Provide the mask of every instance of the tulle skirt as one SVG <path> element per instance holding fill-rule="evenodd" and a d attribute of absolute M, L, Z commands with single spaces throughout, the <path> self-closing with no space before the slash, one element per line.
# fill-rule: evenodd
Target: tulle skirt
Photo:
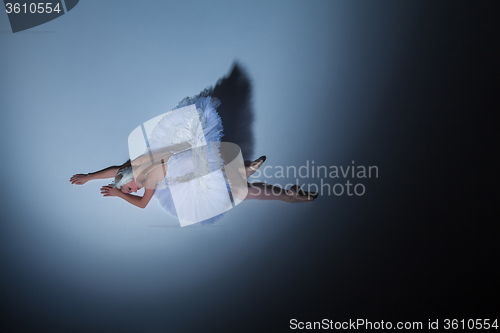
<path fill-rule="evenodd" d="M 230 189 L 222 171 L 223 160 L 217 146 L 223 136 L 223 128 L 221 119 L 217 112 L 217 108 L 220 104 L 219 100 L 211 96 L 186 98 L 173 109 L 177 110 L 190 105 L 195 105 L 196 110 L 192 112 L 182 112 L 178 111 L 167 113 L 154 128 L 149 138 L 150 149 L 154 150 L 179 144 L 185 142 L 189 143 L 192 149 L 185 150 L 174 154 L 168 161 L 167 175 L 163 181 L 157 184 L 154 196 L 169 214 L 181 220 L 181 225 L 186 224 L 200 223 L 204 225 L 212 224 L 221 218 L 227 210 L 232 207 L 230 195 Z"/>

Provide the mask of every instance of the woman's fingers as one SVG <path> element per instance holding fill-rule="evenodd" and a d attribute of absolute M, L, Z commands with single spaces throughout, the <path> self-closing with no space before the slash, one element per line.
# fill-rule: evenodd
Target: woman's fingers
<path fill-rule="evenodd" d="M 81 185 L 82 183 L 80 178 L 79 175 L 75 175 L 70 178 L 70 182 L 73 184 Z"/>
<path fill-rule="evenodd" d="M 70 179 L 70 181 L 72 184 L 81 185 L 85 184 L 86 181 L 84 180 L 85 176 L 86 175 L 80 174 L 74 174 Z"/>
<path fill-rule="evenodd" d="M 106 196 L 110 196 L 109 194 L 111 188 L 113 188 L 109 185 L 105 185 L 107 186 L 102 186 L 101 189 L 101 194 L 103 194 L 103 196 L 108 197 Z"/>

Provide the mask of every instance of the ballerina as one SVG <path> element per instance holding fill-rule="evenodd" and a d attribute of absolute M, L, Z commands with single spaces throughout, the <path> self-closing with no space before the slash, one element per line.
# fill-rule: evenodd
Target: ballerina
<path fill-rule="evenodd" d="M 149 151 L 121 165 L 110 166 L 102 170 L 86 174 L 75 174 L 70 179 L 71 184 L 82 185 L 91 180 L 114 178 L 111 184 L 101 187 L 101 194 L 105 197 L 119 197 L 131 204 L 140 208 L 145 208 L 154 195 L 166 211 L 176 217 L 185 213 L 195 215 L 188 224 L 194 223 L 211 224 L 222 217 L 228 206 L 228 192 L 234 199 L 245 200 L 279 200 L 290 203 L 312 202 L 318 197 L 317 193 L 303 191 L 297 184 L 287 190 L 267 183 L 250 183 L 246 180 L 259 169 L 267 158 L 262 156 L 253 161 L 244 161 L 243 190 L 230 187 L 229 175 L 225 182 L 215 176 L 203 177 L 210 170 L 222 169 L 224 158 L 219 150 L 223 133 L 222 121 L 217 110 L 221 102 L 211 95 L 215 89 L 207 89 L 193 98 L 185 98 L 170 112 L 165 114 L 155 127 L 149 136 L 147 146 Z M 173 188 L 181 192 L 182 199 L 176 201 L 172 193 Z M 145 193 L 141 196 L 132 194 L 143 188 Z M 252 146 L 242 142 L 243 147 Z M 209 147 L 212 143 L 219 145 Z"/>
<path fill-rule="evenodd" d="M 95 172 L 84 174 L 75 174 L 70 179 L 71 184 L 78 185 L 83 185 L 91 180 L 114 178 L 114 184 L 104 185 L 100 190 L 104 197 L 116 196 L 140 208 L 145 208 L 153 196 L 155 191 L 154 186 L 165 179 L 167 162 L 162 163 L 162 169 L 155 168 L 147 174 L 144 184 L 134 179 L 130 160 L 121 165 L 111 166 Z M 318 192 L 307 192 L 302 190 L 300 186 L 294 185 L 287 190 L 267 183 L 253 183 L 247 182 L 248 190 L 248 194 L 245 200 L 277 200 L 291 203 L 308 202 L 314 201 L 318 197 Z M 266 156 L 262 156 L 252 162 L 250 161 L 245 161 L 245 168 L 248 177 L 257 171 L 266 159 Z M 143 196 L 131 195 L 131 193 L 135 193 L 145 186 L 145 192 Z"/>

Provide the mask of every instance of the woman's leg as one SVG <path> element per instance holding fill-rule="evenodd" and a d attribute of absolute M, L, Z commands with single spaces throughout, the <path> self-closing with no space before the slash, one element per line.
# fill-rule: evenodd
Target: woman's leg
<path fill-rule="evenodd" d="M 265 183 L 248 183 L 248 193 L 245 199 L 258 200 L 275 200 L 288 202 L 292 203 L 307 202 L 314 201 L 317 196 L 317 193 L 308 193 L 301 190 L 300 187 L 295 186 L 288 190 L 269 184 Z"/>

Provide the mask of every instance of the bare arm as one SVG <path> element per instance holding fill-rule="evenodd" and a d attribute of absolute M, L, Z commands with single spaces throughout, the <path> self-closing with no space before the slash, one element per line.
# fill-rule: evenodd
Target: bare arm
<path fill-rule="evenodd" d="M 143 209 L 147 206 L 153 195 L 155 190 L 153 189 L 148 189 L 146 188 L 143 197 L 130 194 L 124 193 L 118 190 L 118 194 L 117 196 L 138 207 Z"/>
<path fill-rule="evenodd" d="M 89 180 L 103 179 L 110 178 L 114 178 L 116 175 L 120 167 L 118 166 L 110 166 L 110 167 L 103 169 L 102 170 L 87 174 L 90 178 Z"/>
<path fill-rule="evenodd" d="M 111 178 L 115 177 L 118 171 L 123 165 L 121 166 L 111 166 L 101 170 L 94 172 L 86 174 L 78 174 L 74 175 L 70 178 L 70 182 L 73 184 L 78 185 L 82 185 L 91 180 Z"/>
<path fill-rule="evenodd" d="M 140 208 L 145 208 L 150 201 L 155 191 L 155 185 L 156 185 L 154 177 L 151 178 L 147 177 L 146 182 L 145 191 L 143 197 L 139 196 L 121 192 L 122 191 L 109 185 L 101 187 L 101 192 L 105 197 L 110 196 L 115 196 L 119 197 L 132 204 Z"/>

